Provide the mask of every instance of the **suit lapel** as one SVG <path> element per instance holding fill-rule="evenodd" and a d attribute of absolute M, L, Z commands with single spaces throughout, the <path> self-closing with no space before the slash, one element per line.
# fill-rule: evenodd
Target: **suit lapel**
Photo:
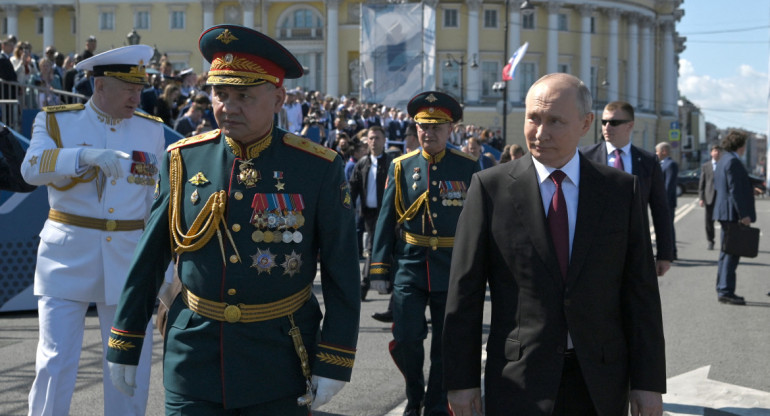
<path fill-rule="evenodd" d="M 604 178 L 590 163 L 586 158 L 581 156 L 580 165 L 580 185 L 578 197 L 578 208 L 570 262 L 567 279 L 568 284 L 572 284 L 579 273 L 589 254 L 595 232 L 601 225 L 600 219 L 608 198 L 603 185 Z"/>
<path fill-rule="evenodd" d="M 559 286 L 563 285 L 563 281 L 549 232 L 546 225 L 546 220 L 537 175 L 531 157 L 531 156 L 521 159 L 521 163 L 515 163 L 509 173 L 513 180 L 510 187 L 510 193 L 513 202 L 513 206 L 521 220 L 521 224 L 529 237 L 536 252 L 544 262 L 556 284 Z"/>

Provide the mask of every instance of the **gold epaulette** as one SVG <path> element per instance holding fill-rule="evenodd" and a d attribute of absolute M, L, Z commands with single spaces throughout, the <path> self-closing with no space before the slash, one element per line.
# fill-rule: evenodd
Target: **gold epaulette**
<path fill-rule="evenodd" d="M 477 162 L 479 158 L 469 154 L 453 148 L 448 148 L 448 150 L 452 153 L 469 159 L 475 162 Z"/>
<path fill-rule="evenodd" d="M 396 162 L 400 162 L 400 161 L 414 156 L 419 154 L 420 153 L 420 149 L 418 149 L 398 157 L 393 160 L 394 164 Z"/>
<path fill-rule="evenodd" d="M 85 109 L 85 105 L 77 103 L 79 104 L 68 104 L 64 105 L 46 106 L 41 109 L 47 113 L 53 113 L 69 111 L 79 111 Z"/>
<path fill-rule="evenodd" d="M 180 148 L 189 145 L 203 142 L 215 139 L 220 136 L 220 129 L 210 131 L 194 136 L 182 139 L 172 144 L 167 147 L 166 151 L 169 152 L 177 148 Z"/>
<path fill-rule="evenodd" d="M 163 119 L 159 117 L 148 114 L 143 112 L 138 111 L 134 111 L 134 115 L 147 119 L 155 121 L 161 123 L 163 123 Z"/>
<path fill-rule="evenodd" d="M 283 138 L 284 144 L 306 152 L 326 160 L 330 162 L 333 161 L 338 154 L 333 150 L 315 143 L 309 140 L 290 133 L 286 133 Z"/>

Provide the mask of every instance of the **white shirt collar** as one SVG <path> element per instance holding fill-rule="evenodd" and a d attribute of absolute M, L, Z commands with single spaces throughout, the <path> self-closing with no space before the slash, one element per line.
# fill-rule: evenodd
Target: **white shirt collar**
<path fill-rule="evenodd" d="M 577 187 L 579 187 L 580 158 L 579 158 L 577 149 L 575 149 L 575 153 L 568 163 L 559 169 L 564 172 L 569 180 Z M 538 176 L 538 182 L 541 183 L 547 179 L 556 168 L 546 166 L 533 157 L 532 159 Z"/>
<path fill-rule="evenodd" d="M 614 152 L 616 148 L 611 142 L 607 141 L 605 141 L 607 152 L 608 155 Z M 622 147 L 618 148 L 625 154 L 630 155 L 630 151 L 631 143 L 629 140 L 629 143 L 628 143 Z"/>

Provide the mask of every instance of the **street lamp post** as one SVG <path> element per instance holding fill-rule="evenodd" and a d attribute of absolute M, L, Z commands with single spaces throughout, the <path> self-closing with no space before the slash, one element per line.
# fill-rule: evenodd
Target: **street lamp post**
<path fill-rule="evenodd" d="M 447 60 L 444 67 L 449 68 L 453 67 L 453 64 L 459 66 L 460 76 L 459 84 L 460 94 L 460 104 L 464 106 L 464 83 L 463 74 L 464 66 L 470 63 L 470 68 L 477 68 L 478 64 L 476 60 L 476 54 L 473 55 L 473 59 L 469 62 L 464 60 L 465 56 L 461 55 L 459 60 L 455 59 L 451 54 L 447 53 Z"/>
<path fill-rule="evenodd" d="M 129 45 L 136 45 L 140 43 L 141 37 L 136 31 L 134 27 L 131 32 L 127 34 L 127 40 Z"/>
<path fill-rule="evenodd" d="M 595 116 L 594 129 L 594 143 L 598 143 L 598 133 L 599 125 L 598 125 L 600 117 L 599 110 L 599 102 L 598 98 L 599 92 L 599 86 L 597 86 L 596 91 L 596 97 L 594 97 Z M 605 79 L 601 82 L 601 86 L 606 90 L 610 83 Z"/>

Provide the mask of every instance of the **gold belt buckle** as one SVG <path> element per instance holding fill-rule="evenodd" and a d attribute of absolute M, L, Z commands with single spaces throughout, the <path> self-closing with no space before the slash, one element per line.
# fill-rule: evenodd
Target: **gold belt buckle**
<path fill-rule="evenodd" d="M 107 231 L 113 231 L 117 228 L 117 224 L 115 220 L 107 220 L 105 224 L 105 227 Z"/>
<path fill-rule="evenodd" d="M 227 305 L 224 310 L 224 317 L 226 321 L 230 323 L 234 323 L 239 321 L 241 317 L 241 312 L 238 306 L 234 305 Z"/>
<path fill-rule="evenodd" d="M 430 246 L 433 250 L 436 250 L 438 246 L 438 238 L 436 237 L 430 237 L 428 241 Z"/>

